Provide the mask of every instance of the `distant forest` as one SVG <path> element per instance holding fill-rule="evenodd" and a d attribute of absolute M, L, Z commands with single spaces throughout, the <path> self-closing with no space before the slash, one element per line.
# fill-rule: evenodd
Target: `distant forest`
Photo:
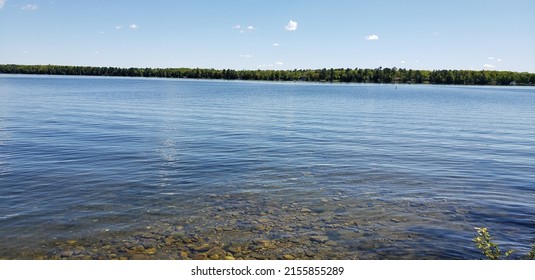
<path fill-rule="evenodd" d="M 535 85 L 535 73 L 499 71 L 447 70 L 417 70 L 398 68 L 389 68 L 363 69 L 359 68 L 351 69 L 321 69 L 311 70 L 307 69 L 283 70 L 248 70 L 185 68 L 128 68 L 106 67 L 74 66 L 44 65 L 10 65 L 0 65 L 0 73 L 19 74 L 73 75 L 100 76 L 145 77 L 178 78 L 209 79 L 244 80 L 273 81 L 298 81 L 321 82 L 366 83 L 440 84 L 465 85 Z"/>

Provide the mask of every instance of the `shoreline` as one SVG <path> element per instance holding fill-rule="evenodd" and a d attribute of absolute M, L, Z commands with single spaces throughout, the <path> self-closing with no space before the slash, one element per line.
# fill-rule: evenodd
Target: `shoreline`
<path fill-rule="evenodd" d="M 363 69 L 359 68 L 352 69 L 348 68 L 277 70 L 248 70 L 189 68 L 130 68 L 108 67 L 49 65 L 30 65 L 0 64 L 0 74 L 56 75 L 63 76 L 128 77 L 183 79 L 218 80 L 258 81 L 275 82 L 338 83 L 343 84 L 382 84 L 405 85 L 419 84 L 442 85 L 455 85 L 504 86 L 535 86 L 535 73 L 506 71 L 444 70 L 421 70 L 390 68 Z"/>

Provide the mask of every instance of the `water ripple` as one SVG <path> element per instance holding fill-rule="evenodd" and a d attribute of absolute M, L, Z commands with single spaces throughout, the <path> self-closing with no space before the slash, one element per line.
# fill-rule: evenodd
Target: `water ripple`
<path fill-rule="evenodd" d="M 213 217 L 221 216 L 222 208 L 233 208 L 253 220 L 244 220 L 238 225 L 247 228 L 262 214 L 262 206 L 279 216 L 281 228 L 272 228 L 273 236 L 284 238 L 296 233 L 310 234 L 303 228 L 288 230 L 281 226 L 299 218 L 317 233 L 322 231 L 342 245 L 336 250 L 369 250 L 362 258 L 419 258 L 478 258 L 471 242 L 473 226 L 486 226 L 498 232 L 500 240 L 522 252 L 533 239 L 535 208 L 535 166 L 535 92 L 534 88 L 408 86 L 366 85 L 282 84 L 181 80 L 54 77 L 1 75 L 0 80 L 0 235 L 0 247 L 38 248 L 47 240 L 98 237 L 103 232 L 132 232 L 164 220 L 173 223 L 191 219 L 191 229 L 207 230 L 222 224 Z M 339 230 L 330 229 L 333 219 L 340 219 L 351 225 Z M 348 237 L 357 237 L 364 243 L 356 243 Z M 296 209 L 297 214 L 283 212 L 287 209 Z"/>

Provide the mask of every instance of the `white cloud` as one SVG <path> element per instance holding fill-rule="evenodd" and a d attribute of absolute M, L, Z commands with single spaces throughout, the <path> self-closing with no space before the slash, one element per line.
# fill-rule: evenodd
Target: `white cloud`
<path fill-rule="evenodd" d="M 0 9 L 2 9 L 4 5 L 7 0 L 0 0 Z"/>
<path fill-rule="evenodd" d="M 407 62 L 403 60 L 399 63 L 404 64 Z"/>
<path fill-rule="evenodd" d="M 285 64 L 281 61 L 278 61 L 272 64 L 262 64 L 257 66 L 257 68 L 271 68 L 277 66 L 281 66 Z"/>
<path fill-rule="evenodd" d="M 495 59 L 499 62 L 501 62 L 503 60 L 500 58 Z"/>
<path fill-rule="evenodd" d="M 483 68 L 490 69 L 494 69 L 497 68 L 493 65 L 489 64 L 485 64 L 484 63 Z"/>
<path fill-rule="evenodd" d="M 245 31 L 252 32 L 257 29 L 255 27 L 251 25 L 244 27 L 243 27 L 239 24 L 238 24 L 234 26 L 233 25 L 233 29 L 239 30 L 239 33 L 245 33 Z"/>
<path fill-rule="evenodd" d="M 94 54 L 97 55 L 101 52 L 98 51 L 94 51 Z"/>
<path fill-rule="evenodd" d="M 28 4 L 24 6 L 23 5 L 21 9 L 24 10 L 36 10 L 38 9 L 38 5 L 34 4 Z"/>
<path fill-rule="evenodd" d="M 490 60 L 494 60 L 496 58 L 492 57 L 489 57 L 486 59 Z"/>
<path fill-rule="evenodd" d="M 281 45 L 278 43 L 273 43 L 272 45 L 273 47 L 277 47 Z"/>
<path fill-rule="evenodd" d="M 292 20 L 291 19 L 285 27 L 286 30 L 289 31 L 295 31 L 297 29 L 298 25 L 298 23 Z"/>
<path fill-rule="evenodd" d="M 133 30 L 136 30 L 140 27 L 135 24 L 131 24 L 130 26 L 129 24 L 129 28 Z"/>
<path fill-rule="evenodd" d="M 365 36 L 365 39 L 369 41 L 372 40 L 379 40 L 379 36 L 374 34 L 373 35 L 369 35 Z"/>
<path fill-rule="evenodd" d="M 438 36 L 441 34 L 438 32 L 432 32 L 431 35 L 434 36 Z"/>
<path fill-rule="evenodd" d="M 239 56 L 242 58 L 252 58 L 253 56 L 249 54 L 243 54 Z"/>
<path fill-rule="evenodd" d="M 114 29 L 118 30 L 123 28 L 123 26 L 121 25 L 119 25 L 114 27 L 116 28 Z"/>

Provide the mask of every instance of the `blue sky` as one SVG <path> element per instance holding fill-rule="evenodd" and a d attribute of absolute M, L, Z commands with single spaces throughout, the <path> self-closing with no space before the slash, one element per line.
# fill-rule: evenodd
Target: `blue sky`
<path fill-rule="evenodd" d="M 197 0 L 155 0 L 151 1 L 123 0 L 0 0 L 0 63 L 80 65 L 130 67 L 185 67 L 249 69 L 357 68 L 394 67 L 412 69 L 475 69 L 524 71 L 535 72 L 535 0 L 510 0 L 506 1 L 482 0 L 417 1 L 371 0 L 354 1 L 278 0 L 229 0 L 225 1 Z"/>

